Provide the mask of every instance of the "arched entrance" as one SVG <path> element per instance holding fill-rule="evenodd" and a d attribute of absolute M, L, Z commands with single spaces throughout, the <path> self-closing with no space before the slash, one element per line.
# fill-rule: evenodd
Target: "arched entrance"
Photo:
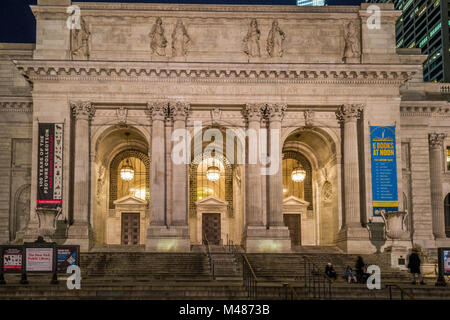
<path fill-rule="evenodd" d="M 284 140 L 283 149 L 283 216 L 286 225 L 289 229 L 293 246 L 306 245 L 335 245 L 340 223 L 337 192 L 338 174 L 335 143 L 328 133 L 319 128 L 300 128 L 292 131 Z"/>
<path fill-rule="evenodd" d="M 139 129 L 131 126 L 127 127 L 114 126 L 107 128 L 97 140 L 95 146 L 95 160 L 93 164 L 95 185 L 93 195 L 93 213 L 92 221 L 95 245 L 145 245 L 146 231 L 149 223 L 150 181 L 150 167 L 149 150 L 147 139 Z"/>

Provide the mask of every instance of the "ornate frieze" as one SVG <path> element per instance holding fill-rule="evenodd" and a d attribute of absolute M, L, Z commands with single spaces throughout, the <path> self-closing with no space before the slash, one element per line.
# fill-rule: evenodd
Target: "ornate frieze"
<path fill-rule="evenodd" d="M 12 102 L 0 102 L 0 112 L 32 112 L 32 102 L 14 101 Z"/>
<path fill-rule="evenodd" d="M 148 107 L 151 119 L 154 120 L 160 120 L 164 121 L 168 116 L 169 110 L 169 101 L 151 101 L 153 102 L 148 102 Z"/>
<path fill-rule="evenodd" d="M 268 35 L 267 42 L 266 50 L 267 50 L 269 56 L 272 57 L 276 56 L 281 57 L 283 56 L 283 43 L 285 39 L 286 36 L 279 26 L 277 20 L 272 21 L 272 27 Z"/>
<path fill-rule="evenodd" d="M 272 104 L 267 104 L 265 111 L 266 118 L 270 121 L 281 121 L 287 108 L 287 104 L 277 103 L 270 103 Z"/>
<path fill-rule="evenodd" d="M 72 110 L 72 113 L 76 120 L 83 119 L 87 120 L 91 120 L 92 118 L 95 114 L 95 108 L 90 101 L 70 101 L 70 106 Z"/>
<path fill-rule="evenodd" d="M 385 65 L 377 66 L 377 69 L 369 69 L 363 65 L 344 65 L 340 64 L 332 65 L 290 64 L 277 64 L 263 65 L 250 63 L 246 64 L 205 63 L 199 64 L 181 65 L 177 63 L 107 62 L 47 61 L 22 60 L 14 62 L 21 73 L 30 80 L 89 80 L 108 81 L 118 80 L 123 81 L 178 82 L 182 81 L 217 82 L 271 83 L 285 81 L 289 83 L 340 84 L 402 84 L 414 76 L 416 72 L 414 66 L 402 65 Z"/>
<path fill-rule="evenodd" d="M 244 109 L 243 112 L 244 117 L 250 122 L 251 121 L 258 121 L 258 122 L 262 119 L 264 115 L 264 111 L 266 107 L 266 103 L 250 103 L 246 104 Z"/>
<path fill-rule="evenodd" d="M 404 117 L 417 116 L 421 117 L 442 116 L 450 116 L 450 106 L 448 107 L 436 106 L 401 106 L 400 108 L 401 116 Z"/>
<path fill-rule="evenodd" d="M 363 105 L 359 104 L 345 104 L 340 107 L 336 113 L 336 117 L 339 122 L 355 121 L 360 118 L 361 114 L 362 113 L 364 108 Z"/>
<path fill-rule="evenodd" d="M 444 139 L 448 136 L 447 135 L 443 133 L 430 133 L 429 136 L 429 143 L 431 148 L 442 148 Z"/>
<path fill-rule="evenodd" d="M 179 120 L 185 121 L 189 114 L 190 109 L 190 105 L 188 102 L 176 101 L 174 102 L 170 102 L 169 105 L 169 113 L 171 117 L 173 117 L 174 121 Z"/>

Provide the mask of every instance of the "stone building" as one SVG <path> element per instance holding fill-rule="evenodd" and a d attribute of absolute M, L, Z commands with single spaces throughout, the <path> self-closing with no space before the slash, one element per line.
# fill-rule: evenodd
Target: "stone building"
<path fill-rule="evenodd" d="M 43 235 L 62 244 L 81 244 L 82 250 L 117 245 L 142 245 L 149 251 L 189 251 L 192 245 L 232 243 L 242 245 L 248 252 L 287 252 L 296 246 L 338 246 L 346 252 L 370 253 L 395 246 L 431 248 L 450 244 L 450 195 L 450 90 L 448 85 L 422 82 L 422 63 L 426 57 L 415 49 L 395 49 L 395 22 L 400 13 L 390 4 L 381 4 L 380 25 L 375 28 L 368 21 L 367 5 L 332 7 L 185 5 L 101 3 L 73 3 L 69 0 L 39 0 L 32 8 L 37 24 L 36 44 L 0 44 L 1 83 L 0 88 L 0 175 L 4 187 L 0 189 L 0 243 L 19 243 Z M 174 161 L 173 149 L 183 146 L 188 163 Z M 278 161 L 277 171 L 266 174 L 266 169 Z M 254 147 L 266 143 L 269 153 Z M 244 153 L 245 162 L 235 160 Z"/>

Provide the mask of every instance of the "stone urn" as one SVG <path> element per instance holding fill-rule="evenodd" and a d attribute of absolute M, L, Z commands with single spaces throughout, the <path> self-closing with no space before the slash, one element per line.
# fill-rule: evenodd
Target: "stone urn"
<path fill-rule="evenodd" d="M 385 223 L 386 229 L 386 235 L 393 240 L 397 240 L 403 238 L 408 232 L 406 228 L 405 221 L 408 214 L 406 211 L 391 211 L 385 212 L 387 211 L 381 210 L 381 215 Z"/>
<path fill-rule="evenodd" d="M 56 225 L 58 216 L 62 213 L 62 209 L 59 207 L 54 209 L 52 208 L 36 208 L 36 212 L 38 216 L 39 222 L 39 234 L 45 236 L 51 236 L 55 233 L 56 229 Z"/>

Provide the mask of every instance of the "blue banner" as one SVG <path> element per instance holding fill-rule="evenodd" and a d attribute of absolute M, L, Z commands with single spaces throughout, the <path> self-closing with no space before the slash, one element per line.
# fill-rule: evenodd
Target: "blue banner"
<path fill-rule="evenodd" d="M 381 210 L 390 211 L 398 211 L 397 171 L 396 164 L 395 126 L 370 126 L 371 159 L 372 171 L 372 184 L 373 206 L 373 216 L 379 216 Z"/>

